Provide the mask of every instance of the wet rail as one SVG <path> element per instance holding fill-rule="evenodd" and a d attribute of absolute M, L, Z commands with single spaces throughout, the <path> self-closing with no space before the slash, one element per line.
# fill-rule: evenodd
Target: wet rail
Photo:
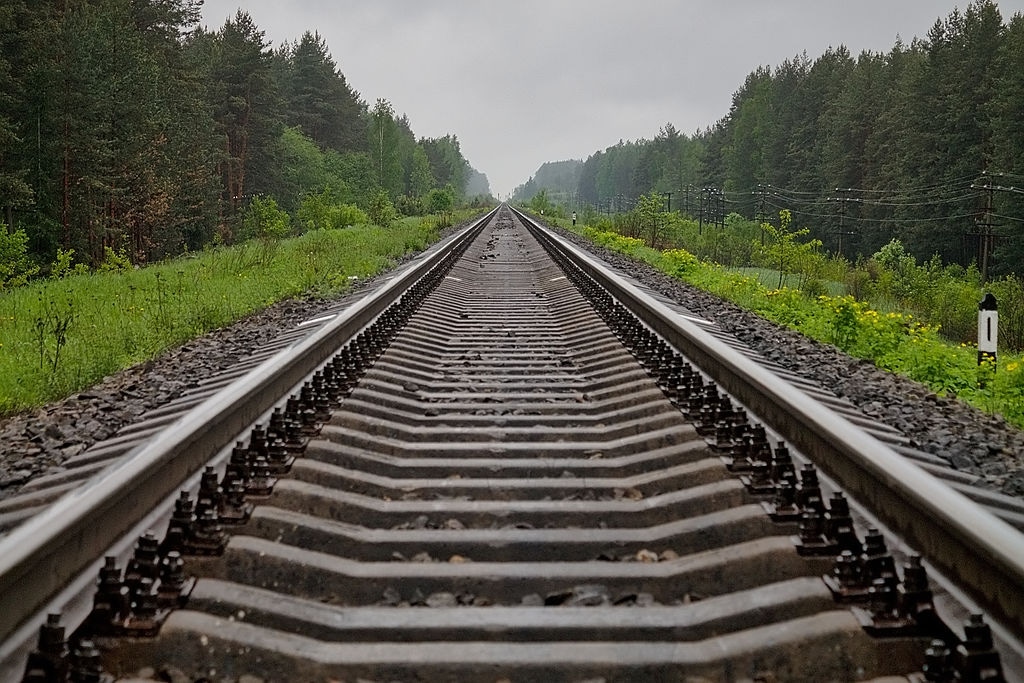
<path fill-rule="evenodd" d="M 801 386 L 715 334 L 712 326 L 658 300 L 525 217 L 503 206 L 398 273 L 381 288 L 285 347 L 10 529 L 0 543 L 0 626 L 4 680 L 60 680 L 67 675 L 233 680 L 868 680 L 889 676 L 926 680 L 1021 680 L 1023 552 L 1015 504 L 973 491 L 934 462 L 914 462 L 898 437 L 840 410 L 822 388 Z"/>

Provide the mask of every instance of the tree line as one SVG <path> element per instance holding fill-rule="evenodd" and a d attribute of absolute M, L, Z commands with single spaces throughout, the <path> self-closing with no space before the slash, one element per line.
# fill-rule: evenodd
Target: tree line
<path fill-rule="evenodd" d="M 624 141 L 588 157 L 568 181 L 560 173 L 558 184 L 542 185 L 532 178 L 515 196 L 526 201 L 541 188 L 574 204 L 609 211 L 629 210 L 641 195 L 658 191 L 673 208 L 717 225 L 725 222 L 716 212 L 737 213 L 754 220 L 775 220 L 784 208 L 828 248 L 849 258 L 871 254 L 896 237 L 921 261 L 938 254 L 945 263 L 978 264 L 994 275 L 1020 270 L 1024 255 L 1024 18 L 1019 13 L 1005 21 L 994 0 L 973 0 L 967 7 L 936 20 L 924 38 L 898 42 L 886 53 L 864 51 L 854 58 L 844 46 L 830 49 L 814 60 L 802 53 L 773 68 L 762 65 L 750 73 L 734 94 L 729 112 L 713 125 L 688 136 L 667 123 L 652 140 Z"/>
<path fill-rule="evenodd" d="M 274 48 L 248 13 L 240 10 L 215 31 L 199 25 L 201 0 L 5 0 L 0 8 L 0 218 L 11 235 L 16 231 L 39 262 L 49 264 L 58 248 L 87 264 L 97 264 L 109 248 L 141 263 L 236 239 L 243 213 L 254 197 L 268 197 L 292 213 L 311 192 L 366 209 L 383 195 L 400 213 L 422 213 L 431 192 L 490 194 L 485 177 L 473 170 L 462 154 L 456 135 L 417 139 L 408 120 L 383 99 L 370 107 L 348 83 L 320 35 L 309 30 L 297 39 Z"/>

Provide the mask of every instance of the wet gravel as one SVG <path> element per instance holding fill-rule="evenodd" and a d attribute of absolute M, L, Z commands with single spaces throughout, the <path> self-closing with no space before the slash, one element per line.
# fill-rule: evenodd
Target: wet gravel
<path fill-rule="evenodd" d="M 426 595 L 417 588 L 410 595 L 405 596 L 393 587 L 386 589 L 375 607 L 423 607 L 440 608 L 505 606 L 536 607 L 646 607 L 662 605 L 651 594 L 643 592 L 629 592 L 614 594 L 606 586 L 599 584 L 582 584 L 551 592 L 543 596 L 535 593 L 522 596 L 519 603 L 497 600 L 467 592 L 453 593 L 442 591 Z M 684 594 L 668 604 L 681 605 L 698 601 L 702 597 L 692 594 Z"/>
<path fill-rule="evenodd" d="M 922 450 L 947 458 L 957 469 L 976 475 L 990 488 L 1015 496 L 1024 495 L 1024 433 L 1008 425 L 1002 418 L 986 415 L 955 399 L 940 397 L 916 382 L 881 371 L 869 362 L 849 357 L 833 347 L 803 337 L 621 255 L 587 244 L 592 252 L 694 312 L 717 323 L 769 359 L 832 390 L 861 408 L 866 414 L 902 431 Z M 285 330 L 337 303 L 338 299 L 288 300 L 166 353 L 156 359 L 110 377 L 86 391 L 29 413 L 0 419 L 0 500 L 34 477 L 56 471 L 64 461 L 113 434 L 145 412 L 176 398 L 206 375 L 231 366 Z M 580 244 L 578 237 L 562 233 Z"/>

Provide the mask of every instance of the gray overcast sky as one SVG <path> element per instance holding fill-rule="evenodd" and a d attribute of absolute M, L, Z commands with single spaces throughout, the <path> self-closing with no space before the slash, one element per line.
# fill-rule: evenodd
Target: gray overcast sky
<path fill-rule="evenodd" d="M 864 50 L 888 52 L 899 35 L 906 43 L 927 33 L 935 20 L 969 4 L 965 0 L 430 0 L 205 0 L 202 22 L 215 31 L 242 6 L 275 46 L 313 29 L 323 36 L 347 81 L 371 105 L 379 98 L 389 99 L 397 112 L 407 114 L 417 137 L 457 134 L 465 158 L 489 178 L 492 191 L 505 197 L 544 162 L 585 157 L 625 139 L 652 138 L 667 121 L 688 134 L 713 124 L 727 113 L 733 93 L 759 64 L 773 66 L 804 51 L 813 60 L 831 46 L 846 45 L 854 57 Z M 1024 9 L 1024 0 L 999 0 L 1004 21 Z"/>

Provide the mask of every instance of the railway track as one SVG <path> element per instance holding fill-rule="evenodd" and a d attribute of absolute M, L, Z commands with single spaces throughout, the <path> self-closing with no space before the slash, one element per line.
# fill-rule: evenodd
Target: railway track
<path fill-rule="evenodd" d="M 367 680 L 595 681 L 600 680 L 1024 680 L 1021 650 L 1024 555 L 1017 502 L 979 491 L 820 388 L 757 363 L 706 323 L 659 302 L 504 206 L 409 266 L 364 299 L 282 342 L 269 356 L 157 420 L 139 441 L 125 435 L 97 448 L 85 477 L 60 477 L 60 496 L 31 491 L 39 505 L 8 505 L 15 516 L 0 543 L 0 674 L 12 680 L 101 680 L 100 670 L 125 679 L 262 681 Z"/>

